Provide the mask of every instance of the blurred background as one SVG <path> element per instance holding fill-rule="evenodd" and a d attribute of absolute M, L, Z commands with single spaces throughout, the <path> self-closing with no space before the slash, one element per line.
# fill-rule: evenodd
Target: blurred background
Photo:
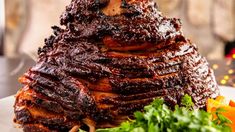
<path fill-rule="evenodd" d="M 52 32 L 50 28 L 53 25 L 59 25 L 59 15 L 65 10 L 65 6 L 69 4 L 70 0 L 0 0 L 0 69 L 0 93 L 2 93 L 1 89 L 9 89 L 9 91 L 4 90 L 5 95 L 15 92 L 14 90 L 19 88 L 17 81 L 17 78 L 29 67 L 34 64 L 34 60 L 37 56 L 37 49 L 44 44 L 44 39 L 49 36 Z M 155 0 L 163 14 L 169 17 L 181 18 L 183 25 L 183 31 L 185 35 L 195 43 L 196 43 L 200 51 L 208 60 L 211 66 L 215 70 L 217 82 L 221 85 L 227 85 L 235 87 L 234 68 L 235 70 L 235 0 Z M 0 99 L 3 95 L 0 94 Z"/>

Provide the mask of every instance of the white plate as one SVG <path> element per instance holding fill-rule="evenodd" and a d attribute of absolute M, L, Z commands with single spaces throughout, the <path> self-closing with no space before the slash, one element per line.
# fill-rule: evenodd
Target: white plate
<path fill-rule="evenodd" d="M 11 96 L 0 100 L 0 131 L 5 132 L 22 132 L 22 130 L 18 128 L 16 128 L 16 126 L 13 122 L 14 113 L 13 111 L 13 107 L 15 99 L 14 96 Z"/>
<path fill-rule="evenodd" d="M 14 116 L 13 110 L 13 106 L 15 99 L 14 101 L 14 96 L 11 96 L 0 100 L 0 131 L 3 132 L 22 132 L 22 130 L 18 128 L 16 128 L 16 126 L 13 122 L 12 120 Z M 235 99 L 235 88 L 221 86 L 220 88 L 221 94 L 229 99 Z"/>

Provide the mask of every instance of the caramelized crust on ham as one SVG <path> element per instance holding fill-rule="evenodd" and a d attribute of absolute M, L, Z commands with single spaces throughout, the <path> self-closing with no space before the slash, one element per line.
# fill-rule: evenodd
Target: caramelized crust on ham
<path fill-rule="evenodd" d="M 79 128 L 92 131 L 97 128 L 115 127 L 132 116 L 134 111 L 141 110 L 156 98 L 163 98 L 167 104 L 173 108 L 176 105 L 181 105 L 181 99 L 183 95 L 187 94 L 191 96 L 196 108 L 204 108 L 207 99 L 216 97 L 219 93 L 212 70 L 208 66 L 206 59 L 199 54 L 195 45 L 193 44 L 182 35 L 180 21 L 176 19 L 167 18 L 161 15 L 157 8 L 156 4 L 150 0 L 72 0 L 71 4 L 66 7 L 66 11 L 61 15 L 61 24 L 65 28 L 53 26 L 54 35 L 45 40 L 45 46 L 39 49 L 39 57 L 35 66 L 29 69 L 19 80 L 24 86 L 17 94 L 14 108 L 15 112 L 15 122 L 21 125 L 25 132 L 30 132 L 34 131 L 43 132 L 55 131 L 56 132 L 73 130 L 75 131 Z"/>

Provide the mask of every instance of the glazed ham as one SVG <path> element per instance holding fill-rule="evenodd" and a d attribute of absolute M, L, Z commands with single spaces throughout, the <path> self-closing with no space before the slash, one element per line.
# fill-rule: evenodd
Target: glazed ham
<path fill-rule="evenodd" d="M 44 47 L 39 49 L 38 53 L 39 57 L 35 65 L 26 72 L 19 80 L 24 86 L 17 94 L 14 108 L 15 114 L 15 122 L 21 125 L 25 132 L 40 131 L 63 131 L 76 130 L 80 128 L 92 131 L 98 128 L 113 127 L 132 117 L 134 111 L 141 110 L 156 98 L 163 98 L 169 106 L 181 105 L 181 99 L 183 95 L 187 94 L 191 96 L 195 104 L 195 108 L 204 108 L 207 99 L 216 97 L 219 93 L 218 88 L 212 71 L 208 66 L 206 59 L 199 54 L 196 46 L 182 35 L 180 20 L 173 18 L 167 18 L 161 15 L 153 1 L 145 0 L 72 0 L 70 5 L 66 6 L 66 10 L 61 16 L 61 27 L 53 26 L 53 35 L 46 39 Z"/>

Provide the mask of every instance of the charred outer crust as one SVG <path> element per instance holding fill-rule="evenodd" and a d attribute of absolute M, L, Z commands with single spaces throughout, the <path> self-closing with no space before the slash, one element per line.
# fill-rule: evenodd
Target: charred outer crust
<path fill-rule="evenodd" d="M 181 104 L 181 99 L 184 94 L 189 94 L 192 98 L 195 104 L 195 108 L 205 108 L 206 98 L 213 98 L 219 94 L 212 70 L 208 68 L 208 62 L 198 52 L 197 47 L 184 37 L 181 32 L 181 24 L 179 20 L 163 17 L 153 2 L 146 0 L 137 0 L 131 4 L 127 1 L 123 0 L 121 6 L 122 14 L 113 16 L 106 16 L 102 11 L 108 4 L 110 0 L 72 0 L 71 4 L 67 6 L 66 10 L 61 17 L 61 25 L 66 27 L 52 26 L 53 34 L 49 38 L 45 39 L 45 45 L 38 50 L 39 58 L 35 66 L 31 68 L 20 78 L 20 82 L 26 86 L 17 93 L 15 105 L 15 121 L 23 126 L 25 132 L 67 131 L 76 125 L 84 127 L 84 120 L 92 120 L 95 124 L 97 128 L 106 126 L 104 124 L 118 125 L 132 115 L 134 111 L 141 110 L 155 98 L 163 98 L 168 105 L 172 107 Z M 114 46 L 102 40 L 108 36 L 116 45 L 113 49 L 108 46 Z M 134 48 L 146 43 L 149 47 Z M 131 46 L 132 50 L 126 50 L 126 48 Z"/>

